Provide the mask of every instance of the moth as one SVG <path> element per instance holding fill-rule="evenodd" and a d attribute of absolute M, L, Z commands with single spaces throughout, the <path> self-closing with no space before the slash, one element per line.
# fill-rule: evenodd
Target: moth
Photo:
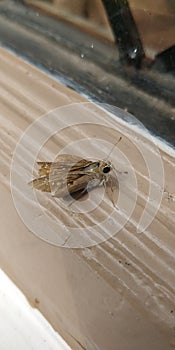
<path fill-rule="evenodd" d="M 45 192 L 50 192 L 54 196 L 60 198 L 64 198 L 69 195 L 73 196 L 77 194 L 81 197 L 84 193 L 96 187 L 103 185 L 105 186 L 109 179 L 111 171 L 115 169 L 110 161 L 106 160 L 100 160 L 94 161 L 82 158 L 77 156 L 66 154 L 61 154 L 56 158 L 54 162 L 43 162 L 41 161 L 37 162 L 38 168 L 38 177 L 34 178 L 30 183 L 35 189 Z"/>

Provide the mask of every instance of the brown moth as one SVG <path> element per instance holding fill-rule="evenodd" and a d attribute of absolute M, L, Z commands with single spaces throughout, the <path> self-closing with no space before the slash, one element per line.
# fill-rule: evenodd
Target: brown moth
<path fill-rule="evenodd" d="M 114 168 L 111 162 L 106 160 L 101 160 L 95 161 L 84 159 L 80 157 L 72 155 L 66 154 L 61 154 L 56 158 L 54 162 L 36 162 L 39 167 L 38 172 L 38 177 L 33 179 L 30 183 L 35 189 L 45 192 L 51 192 L 52 196 L 63 198 L 69 195 L 73 195 L 79 193 L 80 196 L 87 191 L 93 188 L 101 185 L 105 185 L 109 179 L 110 173 Z"/>

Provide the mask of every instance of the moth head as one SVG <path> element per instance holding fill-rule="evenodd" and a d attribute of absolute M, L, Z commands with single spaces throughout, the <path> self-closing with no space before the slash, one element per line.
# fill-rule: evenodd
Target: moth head
<path fill-rule="evenodd" d="M 102 173 L 106 175 L 107 174 L 112 170 L 112 166 L 111 162 L 106 162 L 103 161 L 99 162 L 99 167 Z"/>

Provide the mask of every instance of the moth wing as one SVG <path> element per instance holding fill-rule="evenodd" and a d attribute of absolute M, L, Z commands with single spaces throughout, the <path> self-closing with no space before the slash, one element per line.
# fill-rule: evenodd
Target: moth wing
<path fill-rule="evenodd" d="M 53 196 L 61 197 L 63 198 L 69 194 L 73 194 L 77 192 L 86 190 L 89 182 L 93 177 L 93 175 L 91 174 L 85 174 L 80 176 L 79 176 L 71 181 L 67 181 L 65 185 L 66 186 L 56 186 L 56 190 L 54 194 L 53 192 Z"/>
<path fill-rule="evenodd" d="M 52 166 L 51 176 L 50 176 L 52 183 L 52 192 L 53 196 L 57 196 L 62 197 L 66 196 L 66 195 L 75 193 L 81 190 L 86 190 L 89 179 L 93 177 L 93 174 L 85 171 L 86 167 L 90 166 L 94 162 L 89 160 L 83 159 L 81 157 L 69 155 L 68 154 L 64 154 L 58 156 Z M 63 177 L 62 181 L 59 179 Z"/>
<path fill-rule="evenodd" d="M 29 185 L 30 185 L 36 189 L 44 192 L 51 192 L 50 182 L 49 180 L 49 176 L 40 176 L 40 177 L 33 179 L 30 183 L 29 181 Z"/>
<path fill-rule="evenodd" d="M 61 171 L 63 169 L 68 169 L 68 167 L 71 171 L 81 169 L 81 167 L 83 171 L 83 168 L 87 167 L 92 164 L 93 164 L 93 161 L 87 160 L 77 156 L 74 156 L 66 154 L 62 154 L 57 156 L 54 162 L 43 162 L 41 161 L 37 162 L 38 167 L 39 165 L 38 174 L 41 175 L 48 174 L 52 167 L 52 170 L 57 169 Z"/>
<path fill-rule="evenodd" d="M 63 197 L 67 194 L 76 192 L 87 187 L 89 176 L 93 175 L 86 173 L 84 169 L 93 163 L 93 162 L 82 158 L 77 156 L 73 156 L 68 154 L 63 154 L 56 157 L 55 162 L 44 162 L 40 161 L 36 163 L 39 167 L 38 172 L 38 177 L 32 180 L 30 183 L 33 187 L 44 192 L 51 192 L 55 196 Z"/>
<path fill-rule="evenodd" d="M 47 171 L 48 172 L 44 173 L 44 170 L 39 170 L 39 177 L 33 179 L 29 184 L 30 185 L 36 189 L 45 192 L 50 192 L 53 194 L 57 191 L 59 192 L 61 189 L 66 188 L 67 188 L 67 181 L 66 172 L 62 171 L 57 172 L 57 174 L 53 174 Z M 42 172 L 42 176 L 41 174 Z"/>
<path fill-rule="evenodd" d="M 73 156 L 66 154 L 61 154 L 63 155 L 59 155 L 56 157 L 54 162 L 52 162 L 38 161 L 37 164 L 39 167 L 38 172 L 39 176 L 41 174 L 45 175 L 50 172 L 51 167 L 55 169 L 70 168 L 77 164 L 77 163 L 81 162 L 82 165 L 85 165 L 87 161 L 86 160 L 81 158 L 82 157 Z"/>
<path fill-rule="evenodd" d="M 53 161 L 53 165 L 56 169 L 58 166 L 58 168 L 62 167 L 67 168 L 71 168 L 71 171 L 75 171 L 74 170 L 78 171 L 78 169 L 84 168 L 92 164 L 94 162 L 86 159 L 82 159 L 81 157 L 67 154 L 61 154 L 56 157 L 54 163 Z"/>
<path fill-rule="evenodd" d="M 82 161 L 82 158 L 76 156 L 72 156 L 67 154 L 62 154 L 64 155 L 60 155 L 56 158 L 55 162 L 50 162 L 38 161 L 37 164 L 39 168 L 38 169 L 38 177 L 32 180 L 30 183 L 33 187 L 39 190 L 46 192 L 51 192 L 51 186 L 54 191 L 54 181 L 59 186 L 58 190 L 59 190 L 61 186 L 65 186 L 66 184 L 66 174 L 72 166 L 74 166 L 77 162 Z M 52 185 L 51 183 L 52 180 Z"/>
<path fill-rule="evenodd" d="M 37 162 L 38 167 L 39 165 L 38 171 L 38 175 L 40 176 L 44 176 L 49 175 L 52 164 L 52 162 Z"/>

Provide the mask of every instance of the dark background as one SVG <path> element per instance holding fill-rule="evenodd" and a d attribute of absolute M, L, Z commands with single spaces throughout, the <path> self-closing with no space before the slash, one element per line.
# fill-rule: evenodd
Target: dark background
<path fill-rule="evenodd" d="M 88 98 L 97 102 L 111 104 L 126 110 L 134 115 L 147 128 L 155 135 L 175 146 L 175 115 L 174 111 L 175 103 L 175 80 L 174 73 L 175 51 L 173 47 L 171 49 L 157 55 L 154 60 L 148 60 L 141 52 L 141 64 L 137 62 L 127 60 L 124 50 L 123 57 L 120 47 L 116 41 L 116 45 L 106 41 L 101 40 L 96 36 L 84 31 L 74 25 L 39 12 L 35 9 L 27 6 L 21 1 L 0 1 L 0 44 L 14 51 L 19 55 L 29 60 L 38 67 L 46 70 L 56 78 L 81 94 L 85 94 Z M 128 50 L 127 44 L 125 49 Z"/>

